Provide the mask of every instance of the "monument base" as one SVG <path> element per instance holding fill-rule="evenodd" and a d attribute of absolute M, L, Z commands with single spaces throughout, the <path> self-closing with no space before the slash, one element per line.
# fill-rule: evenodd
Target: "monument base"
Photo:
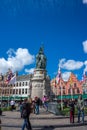
<path fill-rule="evenodd" d="M 45 95 L 49 96 L 50 92 L 50 80 L 51 79 L 47 78 L 47 74 L 46 70 L 42 69 L 35 69 L 34 74 L 34 75 L 31 81 L 32 83 L 32 88 L 31 97 L 32 99 L 36 97 L 37 97 L 41 98 Z"/>

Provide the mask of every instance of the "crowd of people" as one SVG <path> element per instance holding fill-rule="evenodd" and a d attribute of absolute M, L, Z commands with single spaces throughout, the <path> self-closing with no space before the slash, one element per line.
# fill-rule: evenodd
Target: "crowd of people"
<path fill-rule="evenodd" d="M 22 130 L 24 130 L 26 126 L 27 130 L 32 130 L 31 124 L 29 118 L 31 113 L 36 114 L 36 115 L 40 114 L 40 107 L 45 109 L 45 111 L 48 111 L 48 105 L 49 99 L 48 97 L 44 95 L 41 100 L 39 97 L 35 97 L 34 99 L 30 99 L 32 98 L 28 99 L 27 98 L 25 99 L 20 101 L 19 105 L 20 109 L 20 117 L 24 119 L 22 127 Z M 82 115 L 82 121 L 84 124 L 84 99 L 83 101 L 82 96 L 78 96 L 80 97 L 78 98 L 77 102 L 73 99 L 71 99 L 67 102 L 65 102 L 66 106 L 68 106 L 70 111 L 70 123 L 74 123 L 75 121 L 75 110 L 77 109 L 78 118 L 78 122 L 79 124 L 81 120 L 80 118 Z M 15 103 L 16 102 L 12 101 L 10 103 L 12 109 L 10 110 L 13 110 L 15 105 Z"/>
<path fill-rule="evenodd" d="M 38 115 L 40 112 L 39 108 L 42 107 L 47 111 L 48 111 L 48 101 L 49 101 L 48 97 L 44 95 L 42 99 L 38 98 L 40 97 L 36 97 L 32 100 L 30 97 L 29 101 L 27 98 L 22 101 L 21 99 L 19 106 L 20 106 L 20 117 L 24 119 L 23 125 L 22 126 L 22 130 L 25 130 L 23 129 L 27 128 L 27 130 L 32 130 L 31 124 L 29 119 L 30 115 L 30 113 L 34 113 L 34 114 Z M 13 106 L 12 107 L 13 109 Z"/>

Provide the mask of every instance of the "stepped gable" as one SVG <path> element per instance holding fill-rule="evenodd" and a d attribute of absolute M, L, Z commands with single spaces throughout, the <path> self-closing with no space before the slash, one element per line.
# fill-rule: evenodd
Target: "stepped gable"
<path fill-rule="evenodd" d="M 76 76 L 72 73 L 71 73 L 68 81 L 66 82 L 70 83 L 73 82 L 71 83 L 75 82 L 79 82 L 79 81 Z"/>
<path fill-rule="evenodd" d="M 32 74 L 28 74 L 28 75 L 17 76 L 17 81 L 25 81 L 31 79 L 33 75 Z"/>

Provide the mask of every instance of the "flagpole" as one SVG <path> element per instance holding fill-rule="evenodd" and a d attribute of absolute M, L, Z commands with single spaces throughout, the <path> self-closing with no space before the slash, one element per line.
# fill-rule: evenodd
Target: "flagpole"
<path fill-rule="evenodd" d="M 73 100 L 73 89 L 71 85 L 71 96 Z"/>
<path fill-rule="evenodd" d="M 2 95 L 3 89 L 3 83 L 1 86 L 1 109 L 2 107 L 2 97 L 3 93 Z"/>
<path fill-rule="evenodd" d="M 61 80 L 60 78 L 60 82 L 61 92 L 61 110 L 63 110 L 63 102 L 62 91 L 62 87 Z"/>

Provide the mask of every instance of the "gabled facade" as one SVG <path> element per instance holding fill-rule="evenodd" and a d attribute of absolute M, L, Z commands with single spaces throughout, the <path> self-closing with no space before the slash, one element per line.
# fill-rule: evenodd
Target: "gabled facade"
<path fill-rule="evenodd" d="M 82 84 L 81 83 L 73 73 L 71 73 L 71 74 L 67 82 L 66 82 L 61 78 L 59 82 L 57 84 L 56 79 L 55 77 L 52 81 L 51 79 L 51 89 L 53 93 L 53 94 L 58 96 L 59 95 L 69 95 L 82 94 L 83 92 L 82 88 Z"/>
<path fill-rule="evenodd" d="M 80 82 L 77 78 L 72 72 L 71 74 L 68 81 L 67 80 L 66 89 L 66 95 L 71 94 L 75 95 L 76 94 L 82 94 L 83 93 L 82 90 L 82 86 Z"/>

